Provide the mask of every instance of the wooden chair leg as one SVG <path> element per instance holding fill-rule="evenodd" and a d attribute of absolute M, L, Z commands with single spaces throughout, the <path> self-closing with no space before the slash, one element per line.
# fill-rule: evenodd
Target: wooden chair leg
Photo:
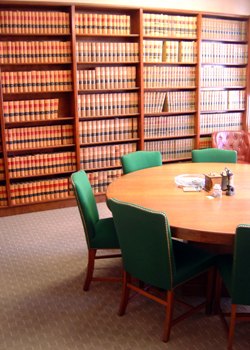
<path fill-rule="evenodd" d="M 229 350 L 233 349 L 232 348 L 233 341 L 235 328 L 236 318 L 236 309 L 237 305 L 236 304 L 232 304 L 231 307 L 231 314 L 229 330 L 228 342 L 228 346 L 227 349 Z"/>
<path fill-rule="evenodd" d="M 91 280 L 92 282 L 94 268 L 96 253 L 96 249 L 89 249 L 88 254 L 88 260 L 87 271 L 85 280 L 83 288 L 84 291 L 88 291 L 90 286 Z"/>
<path fill-rule="evenodd" d="M 118 313 L 119 316 L 125 315 L 123 314 L 125 313 L 129 298 L 129 294 L 130 290 L 128 287 L 128 283 L 131 283 L 131 277 L 128 273 L 124 271 L 123 276 L 122 294 L 120 305 Z"/>
<path fill-rule="evenodd" d="M 166 315 L 164 323 L 164 329 L 162 338 L 163 342 L 168 342 L 170 336 L 170 332 L 171 328 L 173 314 L 174 296 L 174 292 L 172 291 L 167 291 L 167 295 L 166 299 L 167 299 L 166 311 Z"/>

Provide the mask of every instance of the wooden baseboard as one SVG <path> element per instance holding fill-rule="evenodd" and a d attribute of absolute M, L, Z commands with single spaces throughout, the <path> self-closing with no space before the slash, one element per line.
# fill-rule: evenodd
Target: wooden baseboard
<path fill-rule="evenodd" d="M 75 206 L 77 205 L 76 202 L 75 198 L 69 198 L 71 199 L 67 199 L 55 201 L 51 201 L 40 203 L 35 203 L 16 206 L 1 208 L 0 209 L 0 217 L 15 215 L 26 213 L 41 211 L 56 209 Z M 96 200 L 97 202 L 101 202 L 105 201 L 105 195 L 101 194 L 103 195 L 96 195 Z"/>

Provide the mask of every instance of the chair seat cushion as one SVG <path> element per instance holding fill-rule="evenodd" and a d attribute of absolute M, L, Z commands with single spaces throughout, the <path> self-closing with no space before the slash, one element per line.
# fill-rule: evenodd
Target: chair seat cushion
<path fill-rule="evenodd" d="M 175 261 L 175 268 L 176 266 L 174 277 L 174 287 L 183 282 L 190 279 L 199 274 L 208 268 L 215 264 L 216 259 L 215 255 L 202 249 L 198 248 L 194 246 L 190 243 L 184 243 L 177 241 L 173 239 L 173 246 Z"/>
<path fill-rule="evenodd" d="M 113 218 L 107 218 L 103 219 L 100 219 L 95 225 L 95 235 L 93 239 L 92 238 L 90 244 L 91 248 L 102 249 L 111 249 L 109 248 L 119 249 L 119 244 L 113 220 Z"/>

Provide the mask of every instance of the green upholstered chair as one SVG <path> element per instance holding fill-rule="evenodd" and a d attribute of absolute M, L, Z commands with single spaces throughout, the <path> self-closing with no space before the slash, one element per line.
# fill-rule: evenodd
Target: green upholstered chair
<path fill-rule="evenodd" d="M 250 313 L 237 313 L 237 305 L 250 305 L 250 229 L 250 225 L 239 225 L 236 230 L 236 232 L 233 255 L 223 255 L 218 258 L 218 269 L 216 285 L 216 303 L 219 308 L 220 314 L 228 332 L 228 349 L 232 349 L 236 320 L 246 320 L 250 321 Z M 231 313 L 222 312 L 220 305 L 220 301 L 222 282 L 223 281 L 231 299 Z M 230 320 L 229 327 L 226 320 L 226 316 L 230 316 Z"/>
<path fill-rule="evenodd" d="M 195 307 L 189 305 L 188 311 L 183 314 L 174 320 L 172 319 L 174 299 L 174 291 L 176 287 L 196 276 L 208 270 L 209 281 L 207 291 L 207 307 L 211 302 L 212 284 L 214 268 L 212 267 L 215 259 L 212 254 L 182 242 L 176 240 L 172 240 L 170 229 L 165 213 L 154 211 L 128 203 L 122 202 L 115 199 L 109 199 L 107 203 L 112 212 L 121 249 L 122 255 L 124 272 L 122 296 L 119 311 L 119 316 L 124 314 L 128 303 L 130 289 L 152 299 L 164 305 L 166 310 L 163 335 L 162 339 L 165 343 L 169 340 L 171 326 L 205 305 L 204 302 Z M 166 297 L 162 298 L 157 296 L 147 289 L 148 285 L 157 289 L 166 291 Z M 147 287 L 142 290 L 142 285 Z M 135 282 L 139 280 L 139 285 Z"/>
<path fill-rule="evenodd" d="M 129 173 L 146 168 L 158 166 L 162 165 L 162 156 L 160 152 L 156 151 L 137 151 L 122 156 L 121 161 L 124 175 L 125 174 Z"/>
<path fill-rule="evenodd" d="M 224 150 L 213 148 L 206 148 L 208 149 L 193 150 L 192 153 L 192 162 L 213 162 L 232 163 L 236 163 L 237 161 L 237 152 L 233 150 Z"/>
<path fill-rule="evenodd" d="M 97 250 L 116 249 L 120 249 L 118 240 L 114 225 L 113 218 L 100 219 L 94 195 L 89 180 L 85 171 L 81 170 L 80 171 L 73 173 L 71 177 L 73 188 L 77 202 L 78 207 L 81 217 L 85 233 L 86 240 L 88 248 L 88 259 L 87 272 L 83 288 L 86 292 L 89 288 L 92 280 L 103 281 L 111 281 L 116 280 L 119 278 L 111 277 L 93 277 L 95 259 L 119 257 L 122 254 L 97 255 Z"/>

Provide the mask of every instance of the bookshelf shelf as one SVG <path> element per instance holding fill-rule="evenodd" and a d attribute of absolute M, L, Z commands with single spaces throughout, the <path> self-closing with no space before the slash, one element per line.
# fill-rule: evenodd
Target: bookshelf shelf
<path fill-rule="evenodd" d="M 6 66 L 11 67 L 23 67 L 27 66 L 42 67 L 46 64 L 46 66 L 62 66 L 71 65 L 71 62 L 49 62 L 43 63 L 39 62 L 35 63 L 33 62 L 29 62 L 31 63 L 14 63 L 2 64 L 3 68 L 6 64 Z"/>
<path fill-rule="evenodd" d="M 159 88 L 161 87 L 155 88 L 145 88 L 144 91 L 147 92 L 152 92 L 156 91 L 160 92 L 169 91 L 177 91 L 190 90 L 194 90 L 198 88 L 195 86 L 175 86 L 171 87 L 169 86 L 167 87 L 163 87 Z"/>
<path fill-rule="evenodd" d="M 139 34 L 129 34 L 125 35 L 121 34 L 103 34 L 76 34 L 76 37 L 79 38 L 99 38 L 103 39 L 114 38 L 124 39 L 129 38 L 139 38 Z"/>
<path fill-rule="evenodd" d="M 233 40 L 227 39 L 222 39 L 222 40 L 219 38 L 215 39 L 211 39 L 203 38 L 201 39 L 205 42 L 211 42 L 226 43 L 244 44 L 248 44 L 247 40 L 237 40 L 231 39 Z"/>
<path fill-rule="evenodd" d="M 189 138 L 197 136 L 194 134 L 184 134 L 182 135 L 174 135 L 170 136 L 154 137 L 145 137 L 145 141 L 160 140 L 170 139 L 174 139 Z"/>
<path fill-rule="evenodd" d="M 95 194 L 99 199 L 104 196 L 107 185 L 122 173 L 120 157 L 124 154 L 138 150 L 159 150 L 162 154 L 163 162 L 190 161 L 192 149 L 210 147 L 212 131 L 226 129 L 236 130 L 248 128 L 249 103 L 246 98 L 249 94 L 249 17 L 189 11 L 103 6 L 82 4 L 46 3 L 28 5 L 25 1 L 1 1 L 0 10 L 1 25 L 0 58 L 0 216 L 18 212 L 19 206 L 25 211 L 48 207 L 62 206 L 64 202 L 71 203 L 73 196 L 70 180 L 71 173 L 82 168 L 86 170 Z"/>
<path fill-rule="evenodd" d="M 94 89 L 78 90 L 79 95 L 80 94 L 89 93 L 111 93 L 120 92 L 133 91 L 137 91 L 141 88 L 137 87 L 133 87 L 129 88 L 124 88 L 102 89 Z"/>
<path fill-rule="evenodd" d="M 121 143 L 134 142 L 139 141 L 139 138 L 126 138 L 122 139 L 118 139 L 111 141 L 112 140 L 107 141 L 93 142 L 80 143 L 80 147 L 89 146 L 89 145 L 93 146 L 97 145 L 101 145 L 116 144 Z"/>
<path fill-rule="evenodd" d="M 197 37 L 196 36 L 192 37 L 184 36 L 171 36 L 149 35 L 144 35 L 144 39 L 157 40 L 174 40 L 178 41 L 182 40 L 189 41 L 196 41 L 197 39 Z"/>
<path fill-rule="evenodd" d="M 197 62 L 190 62 L 186 61 L 188 62 L 157 62 L 157 65 L 160 66 L 196 66 L 197 64 Z M 144 66 L 152 66 L 156 65 L 156 62 L 144 62 Z"/>
<path fill-rule="evenodd" d="M 141 114 L 138 113 L 133 113 L 135 114 L 119 114 L 121 115 L 116 114 L 114 117 L 114 115 L 110 115 L 96 116 L 94 118 L 92 117 L 81 117 L 80 116 L 79 121 L 83 121 L 94 120 L 92 119 L 96 120 L 107 119 L 120 118 L 129 117 L 127 118 L 137 117 Z"/>
<path fill-rule="evenodd" d="M 154 113 L 156 112 L 149 113 L 145 113 L 144 115 L 145 117 L 149 117 L 166 116 L 176 115 L 189 114 L 193 114 L 197 112 L 196 110 L 191 110 L 193 111 L 180 111 L 166 112 L 162 112 Z"/>
<path fill-rule="evenodd" d="M 51 177 L 57 176 L 59 177 L 63 175 L 61 174 L 69 176 L 72 174 L 72 171 L 67 170 L 69 171 L 52 172 L 32 174 L 30 175 L 16 176 L 12 176 L 11 174 L 10 178 L 12 183 L 17 182 L 21 180 L 28 181 L 26 180 L 31 181 L 34 179 L 41 179 L 44 177 L 48 178 Z"/>
<path fill-rule="evenodd" d="M 122 62 L 122 65 L 127 66 L 134 65 L 138 65 L 139 63 L 139 61 L 133 61 L 129 62 L 127 61 L 119 62 L 121 61 L 104 62 L 97 62 L 87 61 L 85 62 L 77 62 L 77 66 L 79 67 L 90 66 L 116 66 L 121 64 Z"/>

